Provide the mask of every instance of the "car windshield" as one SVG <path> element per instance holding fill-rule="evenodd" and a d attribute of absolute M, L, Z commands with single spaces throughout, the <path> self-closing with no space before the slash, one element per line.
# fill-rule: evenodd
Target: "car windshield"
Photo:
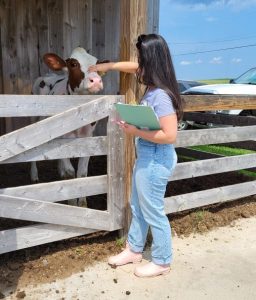
<path fill-rule="evenodd" d="M 237 78 L 233 80 L 233 83 L 240 84 L 256 84 L 256 68 L 253 68 L 249 70 Z"/>

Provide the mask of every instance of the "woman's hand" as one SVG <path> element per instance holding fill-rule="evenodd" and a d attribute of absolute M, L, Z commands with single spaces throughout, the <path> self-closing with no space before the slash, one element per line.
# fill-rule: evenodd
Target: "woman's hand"
<path fill-rule="evenodd" d="M 127 134 L 136 135 L 136 133 L 138 130 L 136 126 L 132 125 L 129 124 L 122 121 L 121 121 L 119 122 L 118 123 L 119 127 Z"/>
<path fill-rule="evenodd" d="M 129 73 L 136 73 L 136 71 L 138 68 L 138 63 L 134 62 L 126 61 L 122 62 L 115 62 L 103 63 L 91 66 L 88 69 L 89 72 L 100 72 L 105 73 L 108 71 L 113 70 Z"/>
<path fill-rule="evenodd" d="M 89 72 L 101 72 L 105 73 L 111 69 L 113 63 L 100 63 L 102 64 L 98 64 L 90 66 L 88 69 Z"/>

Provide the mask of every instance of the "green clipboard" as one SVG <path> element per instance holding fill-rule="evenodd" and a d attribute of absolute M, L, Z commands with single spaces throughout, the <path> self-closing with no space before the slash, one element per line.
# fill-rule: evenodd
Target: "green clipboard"
<path fill-rule="evenodd" d="M 151 130 L 157 130 L 161 129 L 159 121 L 152 107 L 148 106 L 139 105 L 135 105 L 119 103 L 114 103 L 115 107 L 121 119 L 127 123 L 135 126 L 142 129 L 145 128 Z"/>

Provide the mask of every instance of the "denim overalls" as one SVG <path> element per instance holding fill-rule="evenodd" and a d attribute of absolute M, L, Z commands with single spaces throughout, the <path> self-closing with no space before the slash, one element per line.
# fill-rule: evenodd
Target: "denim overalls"
<path fill-rule="evenodd" d="M 177 156 L 173 144 L 157 144 L 140 138 L 136 138 L 136 148 L 137 158 L 135 162 L 133 173 L 132 186 L 131 201 L 132 219 L 127 240 L 133 252 L 142 252 L 145 244 L 149 226 L 150 226 L 153 238 L 152 249 L 152 261 L 156 264 L 167 264 L 171 263 L 172 259 L 171 232 L 169 221 L 164 211 L 164 196 L 168 179 L 172 173 L 177 163 Z"/>

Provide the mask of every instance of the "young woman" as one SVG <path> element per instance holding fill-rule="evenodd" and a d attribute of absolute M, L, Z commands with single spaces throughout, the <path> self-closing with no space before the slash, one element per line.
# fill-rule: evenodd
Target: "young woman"
<path fill-rule="evenodd" d="M 151 106 L 154 110 L 159 119 L 161 129 L 152 131 L 141 129 L 126 123 L 121 123 L 120 126 L 126 133 L 136 137 L 136 151 L 137 157 L 134 168 L 132 185 L 131 202 L 132 220 L 130 226 L 125 250 L 115 256 L 110 257 L 108 261 L 110 265 L 120 266 L 129 263 L 139 263 L 142 259 L 142 255 L 149 227 L 152 233 L 153 239 L 151 250 L 152 250 L 152 261 L 144 265 L 140 265 L 135 268 L 135 275 L 142 277 L 150 277 L 168 273 L 172 259 L 171 234 L 170 224 L 164 210 L 164 198 L 166 187 L 168 180 L 174 169 L 177 162 L 177 158 L 173 143 L 175 142 L 177 134 L 177 121 L 181 118 L 182 112 L 182 101 L 180 97 L 174 69 L 169 49 L 166 42 L 160 35 L 155 34 L 139 35 L 136 45 L 138 53 L 138 63 L 134 62 L 112 62 L 89 67 L 89 71 L 99 71 L 106 72 L 110 70 L 115 70 L 132 73 L 136 73 L 138 82 L 146 86 L 145 94 L 138 104 Z"/>

